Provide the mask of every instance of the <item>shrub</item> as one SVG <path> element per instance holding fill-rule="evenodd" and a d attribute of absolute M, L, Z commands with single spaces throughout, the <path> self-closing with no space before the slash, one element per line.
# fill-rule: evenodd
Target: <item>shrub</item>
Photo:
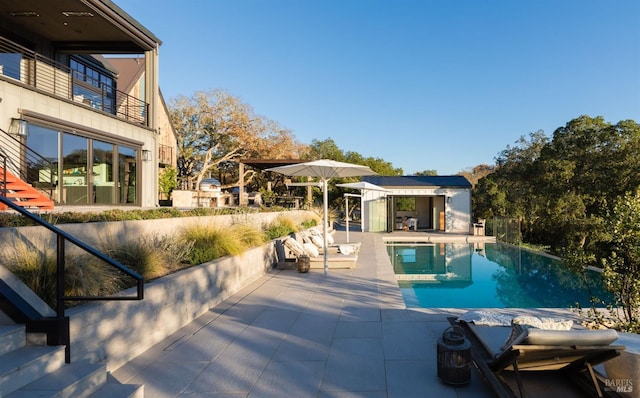
<path fill-rule="evenodd" d="M 56 254 L 47 250 L 41 251 L 28 242 L 19 240 L 14 243 L 12 250 L 5 251 L 2 261 L 9 270 L 13 273 L 50 306 L 55 309 L 57 296 L 56 291 L 57 259 Z M 65 280 L 64 291 L 66 296 L 105 296 L 114 294 L 124 288 L 123 282 L 115 269 L 84 253 L 79 253 L 76 249 L 74 253 L 68 252 L 65 261 Z"/>
<path fill-rule="evenodd" d="M 301 224 L 304 229 L 308 229 L 318 225 L 318 224 L 320 221 L 320 220 L 316 218 L 311 218 L 313 219 L 309 219 L 303 220 Z"/>
<path fill-rule="evenodd" d="M 279 215 L 276 219 L 267 225 L 264 229 L 263 233 L 265 237 L 265 240 L 270 240 L 278 238 L 298 231 L 299 229 L 294 220 L 290 217 L 282 215 Z"/>
<path fill-rule="evenodd" d="M 265 243 L 265 239 L 264 235 L 261 230 L 257 229 L 252 226 L 244 224 L 239 224 L 232 226 L 230 232 L 234 234 L 239 240 L 243 242 L 245 246 L 245 250 L 249 248 L 260 246 Z"/>
<path fill-rule="evenodd" d="M 185 229 L 180 237 L 180 241 L 186 243 L 190 243 L 194 246 L 188 257 L 188 262 L 193 265 L 205 263 L 227 255 L 238 255 L 245 251 L 249 246 L 244 239 L 253 239 L 245 237 L 247 231 L 245 226 L 235 226 L 225 229 L 211 225 L 195 225 Z"/>
<path fill-rule="evenodd" d="M 134 240 L 122 243 L 113 241 L 103 245 L 102 251 L 122 264 L 142 275 L 144 279 L 154 279 L 165 275 L 171 273 L 180 268 L 180 265 L 186 261 L 191 247 L 190 243 L 177 243 L 173 237 L 156 235 L 154 236 L 140 236 Z"/>

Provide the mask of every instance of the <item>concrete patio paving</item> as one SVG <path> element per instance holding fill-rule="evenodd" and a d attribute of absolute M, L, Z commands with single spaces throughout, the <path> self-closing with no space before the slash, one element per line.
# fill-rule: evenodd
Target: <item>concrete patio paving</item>
<path fill-rule="evenodd" d="M 492 397 L 493 393 L 473 367 L 469 385 L 454 387 L 442 383 L 437 376 L 436 352 L 437 340 L 448 326 L 447 317 L 466 310 L 426 309 L 406 309 L 381 237 L 388 234 L 351 233 L 351 241 L 363 241 L 357 267 L 349 270 L 330 270 L 326 278 L 322 269 L 300 274 L 294 270 L 274 271 L 264 276 L 162 342 L 115 371 L 112 376 L 124 383 L 140 383 L 145 385 L 145 397 L 308 397 L 363 397 L 367 398 L 394 397 L 403 398 L 433 396 L 442 397 Z M 336 231 L 336 241 L 344 241 L 344 231 Z"/>

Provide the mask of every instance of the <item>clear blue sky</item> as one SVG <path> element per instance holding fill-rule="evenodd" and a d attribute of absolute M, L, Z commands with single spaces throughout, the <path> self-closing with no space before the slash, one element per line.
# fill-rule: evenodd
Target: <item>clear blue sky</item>
<path fill-rule="evenodd" d="M 497 154 L 522 136 L 541 129 L 550 137 L 554 130 L 580 115 L 601 116 L 613 123 L 630 118 L 640 123 L 640 1 L 632 0 L 294 0 L 115 0 L 116 4 L 164 41 L 160 49 L 160 86 L 166 99 L 213 89 L 224 89 L 253 107 L 254 111 L 287 127 L 303 143 L 332 138 L 341 149 L 384 159 L 408 174 L 433 168 L 440 174 L 453 174 L 482 163 L 493 164 Z"/>

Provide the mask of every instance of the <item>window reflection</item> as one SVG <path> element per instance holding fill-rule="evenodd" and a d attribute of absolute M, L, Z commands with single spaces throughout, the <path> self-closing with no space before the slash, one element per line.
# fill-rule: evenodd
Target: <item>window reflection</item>
<path fill-rule="evenodd" d="M 88 147 L 88 139 L 75 135 L 64 133 L 62 142 L 63 156 L 62 174 L 63 196 L 63 203 L 68 204 L 80 205 L 89 203 L 89 196 L 88 191 L 89 177 L 87 173 L 88 167 L 88 159 L 87 155 Z"/>
<path fill-rule="evenodd" d="M 120 199 L 119 204 L 131 204 L 136 203 L 136 150 L 132 148 L 128 148 L 123 146 L 118 146 L 118 153 L 119 175 Z"/>
<path fill-rule="evenodd" d="M 55 185 L 54 200 L 60 204 L 73 205 L 108 204 L 137 204 L 137 174 L 138 148 L 124 146 L 84 137 L 36 125 L 30 123 L 27 145 L 43 157 L 42 164 L 29 165 L 37 177 L 31 183 L 35 186 Z M 52 163 L 47 163 L 45 159 Z"/>
<path fill-rule="evenodd" d="M 111 204 L 115 203 L 115 187 L 113 171 L 113 164 L 114 146 L 108 143 L 95 140 L 93 142 L 93 179 L 95 194 L 95 204 Z"/>

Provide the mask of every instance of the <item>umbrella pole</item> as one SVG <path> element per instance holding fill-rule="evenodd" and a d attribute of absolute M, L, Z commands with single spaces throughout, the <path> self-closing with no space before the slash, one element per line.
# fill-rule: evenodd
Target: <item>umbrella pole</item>
<path fill-rule="evenodd" d="M 327 179 L 323 177 L 322 183 L 323 181 L 323 216 L 324 214 L 323 222 L 323 226 L 324 232 L 323 236 L 324 242 L 324 274 L 326 278 L 328 271 L 328 241 L 327 237 L 328 231 L 328 194 Z"/>
<path fill-rule="evenodd" d="M 345 203 L 346 221 L 346 242 L 349 243 L 349 213 L 348 200 L 348 196 L 345 196 Z"/>

